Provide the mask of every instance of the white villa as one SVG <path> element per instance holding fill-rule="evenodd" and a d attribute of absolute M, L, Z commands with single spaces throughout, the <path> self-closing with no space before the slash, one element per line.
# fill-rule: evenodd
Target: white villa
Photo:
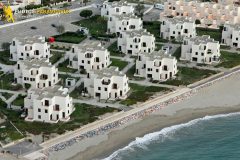
<path fill-rule="evenodd" d="M 225 44 L 232 47 L 240 48 L 240 24 L 236 25 L 225 24 L 222 32 L 222 44 Z"/>
<path fill-rule="evenodd" d="M 231 3 L 223 4 L 225 3 L 205 2 L 194 1 L 178 0 L 168 0 L 168 1 L 164 3 L 164 10 L 165 11 L 160 14 L 160 18 L 167 16 L 180 17 L 187 17 L 187 18 L 195 21 L 196 19 L 200 20 L 201 22 L 200 26 L 204 27 L 209 26 L 216 28 L 221 25 L 226 23 L 235 24 L 240 23 L 240 7 L 235 5 Z"/>
<path fill-rule="evenodd" d="M 112 100 L 121 99 L 125 99 L 127 96 L 127 94 L 130 89 L 128 83 L 128 77 L 123 73 L 118 70 L 118 67 L 115 67 L 111 66 L 111 67 L 100 70 L 90 71 L 88 74 L 86 79 L 84 79 L 84 89 L 87 94 L 95 98 L 103 99 L 108 100 L 108 99 Z"/>
<path fill-rule="evenodd" d="M 27 117 L 24 119 L 27 121 L 37 121 L 49 123 L 56 123 L 60 121 L 64 121 L 65 122 L 69 120 L 70 120 L 70 116 L 74 110 L 75 109 L 72 102 L 72 98 L 69 96 L 67 88 L 63 88 L 59 86 L 55 86 L 53 87 L 49 87 L 41 89 L 32 88 L 28 90 L 27 98 L 26 96 L 24 99 L 24 109 L 25 107 L 27 113 Z"/>
<path fill-rule="evenodd" d="M 110 2 L 106 1 L 103 3 L 103 7 L 101 9 L 101 16 L 108 18 L 110 16 L 115 15 L 132 14 L 134 13 L 134 8 L 133 6 L 128 4 L 127 1 L 120 1 L 116 2 L 118 1 Z"/>
<path fill-rule="evenodd" d="M 129 31 L 138 30 L 142 29 L 143 25 L 143 23 L 142 19 L 138 17 L 133 14 L 124 14 L 122 15 L 115 15 L 109 16 L 108 23 L 108 32 L 111 33 L 116 33 L 118 35 L 123 31 Z"/>
<path fill-rule="evenodd" d="M 134 76 L 143 77 L 148 78 L 154 80 L 165 80 L 169 79 L 174 78 L 178 70 L 177 69 L 177 59 L 169 54 L 167 54 L 165 53 L 167 52 L 159 50 L 161 51 L 155 51 L 149 54 L 150 53 L 140 53 L 136 61 L 136 72 Z"/>
<path fill-rule="evenodd" d="M 36 60 L 38 59 L 32 59 L 30 60 L 22 60 L 18 61 L 16 66 L 14 70 L 14 77 L 15 83 L 18 83 L 23 85 L 24 86 L 27 84 L 31 85 L 31 87 L 36 88 L 40 88 L 51 87 L 55 85 L 58 81 L 58 69 L 53 65 L 46 59 Z"/>
<path fill-rule="evenodd" d="M 69 65 L 72 69 L 73 68 L 80 70 L 84 70 L 83 69 L 87 71 L 94 70 L 100 70 L 109 66 L 110 62 L 110 54 L 108 50 L 101 46 L 102 45 L 98 42 L 94 41 L 95 42 L 91 42 L 82 44 L 74 44 L 69 52 L 68 51 L 69 57 Z"/>
<path fill-rule="evenodd" d="M 150 53 L 154 51 L 155 49 L 155 39 L 154 35 L 144 29 L 140 29 L 142 30 L 134 31 L 126 31 L 121 33 L 118 38 L 118 50 L 126 54 L 136 55 L 141 52 L 148 53 Z"/>
<path fill-rule="evenodd" d="M 34 37 L 17 38 L 13 38 L 12 42 L 10 46 L 10 60 L 15 61 L 29 59 L 36 59 L 49 58 L 50 56 L 50 45 L 45 41 L 45 37 L 41 36 L 32 36 Z"/>
<path fill-rule="evenodd" d="M 203 35 L 203 36 L 192 38 L 184 38 L 184 41 L 182 45 L 181 54 L 181 58 L 179 59 L 203 64 L 210 64 L 219 62 L 220 52 L 220 43 L 211 38 L 207 35 Z"/>
<path fill-rule="evenodd" d="M 182 17 L 183 18 L 164 18 L 161 24 L 160 35 L 161 38 L 171 40 L 175 39 L 176 40 L 181 40 L 185 37 L 195 37 L 196 35 L 196 26 L 194 21 L 186 19 Z"/>

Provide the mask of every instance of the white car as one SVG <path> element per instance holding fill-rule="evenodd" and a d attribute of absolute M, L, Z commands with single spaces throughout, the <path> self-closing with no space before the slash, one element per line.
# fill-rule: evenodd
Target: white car
<path fill-rule="evenodd" d="M 160 3 L 156 4 L 155 3 L 154 8 L 161 10 L 164 10 L 164 5 L 162 4 L 158 4 Z"/>

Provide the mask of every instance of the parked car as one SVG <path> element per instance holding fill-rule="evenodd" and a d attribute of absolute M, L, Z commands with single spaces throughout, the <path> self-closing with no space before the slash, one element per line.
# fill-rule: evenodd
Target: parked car
<path fill-rule="evenodd" d="M 34 30 L 38 28 L 34 26 L 33 26 L 29 27 Z"/>
<path fill-rule="evenodd" d="M 56 25 L 55 24 L 51 24 L 52 27 L 56 27 Z"/>
<path fill-rule="evenodd" d="M 155 3 L 154 8 L 158 9 L 163 10 L 164 10 L 164 5 L 162 4 L 158 4 L 160 3 L 156 4 Z"/>

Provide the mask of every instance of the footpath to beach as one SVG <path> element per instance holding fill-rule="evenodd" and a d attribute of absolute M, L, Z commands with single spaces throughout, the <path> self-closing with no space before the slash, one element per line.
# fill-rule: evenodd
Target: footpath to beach
<path fill-rule="evenodd" d="M 86 138 L 93 137 L 102 134 L 115 128 L 117 128 L 134 120 L 142 118 L 155 112 L 171 104 L 173 104 L 189 98 L 202 89 L 212 85 L 213 84 L 220 81 L 230 77 L 233 75 L 240 73 L 240 69 L 236 68 L 230 72 L 219 75 L 213 78 L 209 78 L 206 83 L 200 83 L 192 88 L 182 88 L 170 93 L 156 98 L 148 101 L 129 111 L 125 112 L 120 112 L 112 116 L 105 119 L 100 120 L 84 126 L 74 131 L 68 132 L 64 134 L 45 142 L 39 145 L 44 149 L 42 149 L 24 156 L 25 158 L 30 159 L 48 159 L 49 153 L 58 151 L 62 150 Z"/>

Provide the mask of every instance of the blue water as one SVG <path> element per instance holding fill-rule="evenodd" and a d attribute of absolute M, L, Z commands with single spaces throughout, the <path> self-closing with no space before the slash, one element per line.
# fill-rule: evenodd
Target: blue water
<path fill-rule="evenodd" d="M 161 131 L 148 134 L 143 137 L 137 138 L 127 146 L 113 153 L 113 154 L 106 158 L 106 160 L 240 160 L 240 113 L 234 113 L 236 114 L 219 115 L 213 116 L 209 116 L 191 121 L 187 123 L 173 126 L 166 128 L 162 129 Z"/>

